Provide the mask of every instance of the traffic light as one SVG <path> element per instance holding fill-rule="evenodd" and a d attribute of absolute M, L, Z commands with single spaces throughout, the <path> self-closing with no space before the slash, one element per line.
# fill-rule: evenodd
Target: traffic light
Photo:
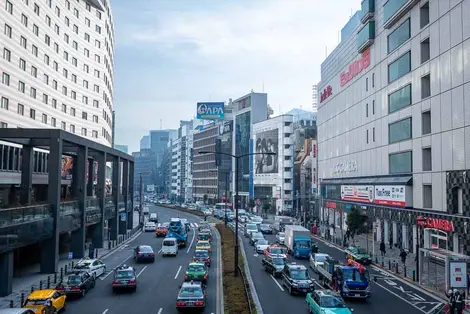
<path fill-rule="evenodd" d="M 215 142 L 215 149 L 216 155 L 215 153 L 216 162 L 216 166 L 220 166 L 221 164 L 221 154 L 218 154 L 221 152 L 222 148 L 222 146 L 221 139 L 216 139 Z"/>

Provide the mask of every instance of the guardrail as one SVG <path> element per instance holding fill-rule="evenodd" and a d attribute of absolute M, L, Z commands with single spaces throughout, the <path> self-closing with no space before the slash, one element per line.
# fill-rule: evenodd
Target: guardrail
<path fill-rule="evenodd" d="M 255 312 L 256 309 L 255 309 L 251 301 L 251 296 L 250 298 L 251 292 L 250 286 L 246 278 L 246 276 L 243 269 L 238 265 L 238 268 L 239 272 L 241 275 L 244 285 L 245 295 L 248 303 L 250 314 L 256 313 Z M 246 261 L 247 260 L 243 261 L 246 262 Z"/>

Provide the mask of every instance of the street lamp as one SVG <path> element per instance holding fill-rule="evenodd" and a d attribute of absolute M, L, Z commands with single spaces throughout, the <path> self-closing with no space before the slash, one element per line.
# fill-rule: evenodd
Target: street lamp
<path fill-rule="evenodd" d="M 234 264 L 234 277 L 238 277 L 238 264 L 239 248 L 238 225 L 238 210 L 239 210 L 238 206 L 239 190 L 238 186 L 239 176 L 238 163 L 240 158 L 242 158 L 253 155 L 270 155 L 272 156 L 277 154 L 271 152 L 263 153 L 257 153 L 257 152 L 239 155 L 235 155 L 227 153 L 211 151 L 199 151 L 198 154 L 216 154 L 229 156 L 235 159 L 235 236 L 234 259 L 235 259 Z"/>

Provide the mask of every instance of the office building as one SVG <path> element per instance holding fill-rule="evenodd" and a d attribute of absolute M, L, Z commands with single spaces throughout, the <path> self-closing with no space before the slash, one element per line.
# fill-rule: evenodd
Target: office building
<path fill-rule="evenodd" d="M 157 158 L 154 152 L 150 149 L 141 149 L 138 154 L 133 154 L 134 160 L 134 190 L 136 193 L 140 193 L 141 184 L 140 179 L 142 177 L 142 193 L 153 192 L 155 189 L 156 182 L 155 182 L 157 167 Z"/>
<path fill-rule="evenodd" d="M 192 146 L 192 140 L 190 141 L 188 137 L 192 137 L 193 120 L 189 121 L 180 121 L 180 126 L 178 130 L 177 137 L 172 143 L 171 170 L 171 197 L 180 202 L 186 201 L 187 194 L 187 190 L 191 191 L 191 185 L 188 186 L 188 180 L 187 176 L 191 168 L 190 153 L 191 149 L 188 145 L 188 140 Z"/>
<path fill-rule="evenodd" d="M 155 154 L 157 156 L 158 164 L 160 164 L 163 156 L 167 147 L 169 139 L 169 130 L 151 130 L 149 133 L 150 148 Z"/>
<path fill-rule="evenodd" d="M 140 141 L 140 149 L 149 149 L 151 148 L 150 141 L 150 136 L 148 135 L 144 136 L 143 136 Z"/>
<path fill-rule="evenodd" d="M 127 154 L 128 154 L 128 146 L 126 145 L 115 145 L 114 148 Z"/>

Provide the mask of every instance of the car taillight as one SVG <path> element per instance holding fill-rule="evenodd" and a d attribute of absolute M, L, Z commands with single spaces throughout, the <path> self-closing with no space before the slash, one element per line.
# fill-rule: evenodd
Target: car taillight
<path fill-rule="evenodd" d="M 184 306 L 185 306 L 185 302 L 176 302 L 176 306 L 181 306 L 179 307 Z"/>
<path fill-rule="evenodd" d="M 137 256 L 140 257 L 143 255 L 140 253 L 138 253 Z"/>
<path fill-rule="evenodd" d="M 72 287 L 71 290 L 73 291 L 77 291 L 81 289 L 78 287 Z"/>
<path fill-rule="evenodd" d="M 128 284 L 136 284 L 136 280 L 130 280 L 129 279 Z"/>
<path fill-rule="evenodd" d="M 151 256 L 155 256 L 155 253 L 151 253 Z"/>
<path fill-rule="evenodd" d="M 111 284 L 114 285 L 118 285 L 122 283 L 119 281 L 115 281 Z"/>
<path fill-rule="evenodd" d="M 61 291 L 65 289 L 64 288 L 63 286 L 57 286 L 55 290 Z"/>
<path fill-rule="evenodd" d="M 195 301 L 195 306 L 204 306 L 204 301 L 197 301 L 196 303 Z"/>
<path fill-rule="evenodd" d="M 207 274 L 205 274 L 204 277 L 204 279 L 207 279 Z"/>
<path fill-rule="evenodd" d="M 210 262 L 210 257 L 207 257 L 205 260 L 205 261 Z"/>
<path fill-rule="evenodd" d="M 185 274 L 184 279 L 187 280 L 188 278 L 187 274 L 186 276 Z"/>

